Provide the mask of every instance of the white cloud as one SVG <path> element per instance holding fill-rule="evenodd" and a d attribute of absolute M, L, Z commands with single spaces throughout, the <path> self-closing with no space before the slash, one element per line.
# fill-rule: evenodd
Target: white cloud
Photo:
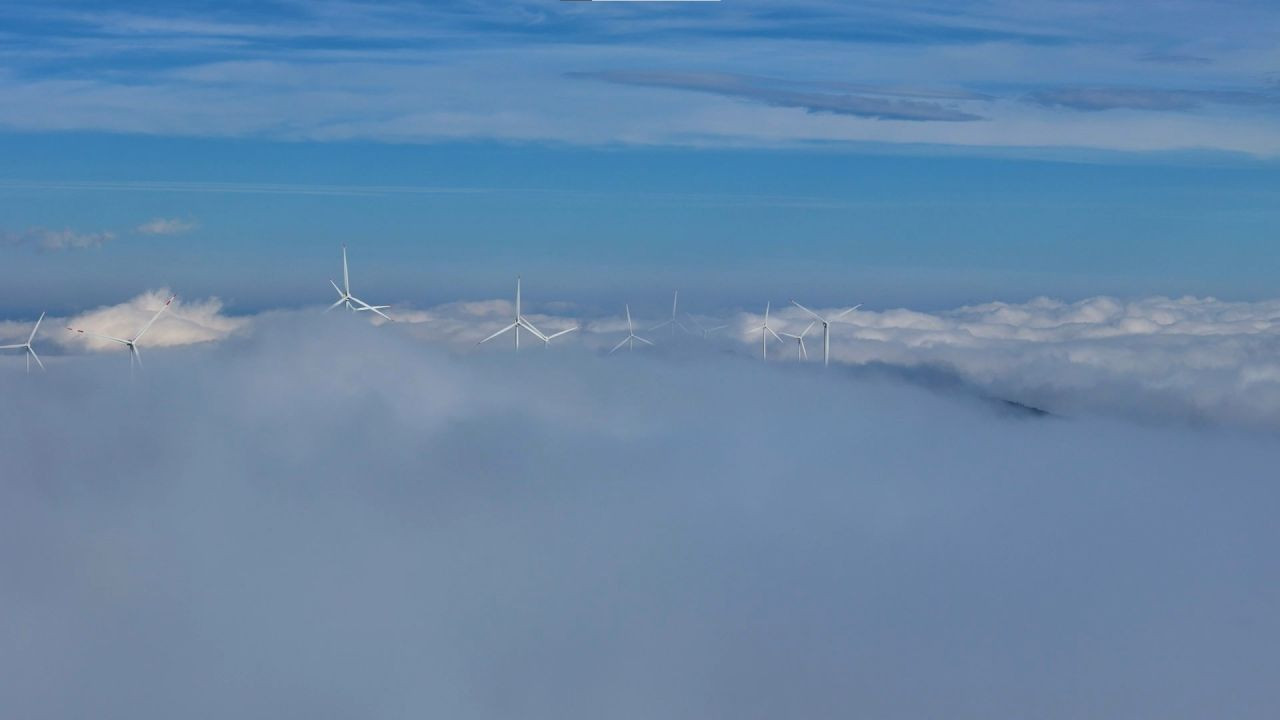
<path fill-rule="evenodd" d="M 877 312 L 857 310 L 832 328 L 832 360 L 851 365 L 881 363 L 902 367 L 930 367 L 955 373 L 959 378 L 1003 397 L 1062 413 L 1102 412 L 1145 417 L 1240 422 L 1280 429 L 1280 301 L 1226 302 L 1208 298 L 1150 298 L 1128 301 L 1099 297 L 1071 303 L 1041 298 L 1023 304 L 991 303 L 931 314 L 901 309 Z M 797 331 L 810 321 L 799 310 L 783 308 L 773 322 Z"/>
<path fill-rule="evenodd" d="M 138 226 L 135 231 L 144 235 L 158 235 L 163 236 L 183 234 L 197 227 L 194 221 L 175 218 L 156 218 Z"/>
<path fill-rule="evenodd" d="M 0 695 L 10 716 L 153 719 L 179 717 L 546 718 L 761 718 L 841 716 L 851 707 L 876 718 L 1269 718 L 1273 713 L 1280 618 L 1275 611 L 1279 449 L 1273 437 L 1082 418 L 1042 420 L 1009 416 L 970 396 L 944 397 L 894 379 L 797 372 L 723 354 L 674 364 L 656 353 L 624 359 L 555 352 L 451 354 L 360 316 L 314 311 L 260 315 L 253 330 L 216 344 L 158 349 L 132 384 L 120 365 L 95 356 L 52 358 L 47 377 L 0 369 Z M 1030 311 L 1031 315 L 1097 324 L 1095 308 Z M 934 328 L 934 321 L 901 317 L 888 325 Z"/>
<path fill-rule="evenodd" d="M 222 313 L 222 302 L 216 298 L 188 302 L 179 296 L 148 331 L 140 346 L 153 347 L 172 347 L 223 340 L 250 323 L 249 318 L 228 316 Z M 123 338 L 131 337 L 162 308 L 170 293 L 166 290 L 148 291 L 119 305 L 102 307 L 64 319 L 52 318 L 45 320 L 55 323 L 52 327 L 68 326 L 100 334 Z M 94 351 L 119 350 L 121 346 L 110 341 L 79 333 L 61 331 L 52 335 L 54 341 L 69 348 L 83 348 Z"/>
<path fill-rule="evenodd" d="M 26 244 L 44 251 L 58 251 L 99 247 L 116 238 L 115 233 L 109 231 L 85 232 L 69 229 L 54 229 L 37 227 L 18 232 L 0 233 L 0 238 L 11 244 Z"/>
<path fill-rule="evenodd" d="M 1280 301 L 1227 302 L 1209 298 L 1149 298 L 1125 301 L 1098 296 L 1073 303 L 1041 298 L 1025 303 L 991 303 L 932 313 L 901 309 L 856 311 L 832 327 L 832 361 L 840 375 L 891 374 L 934 385 L 943 379 L 987 397 L 1020 403 L 1061 415 L 1103 415 L 1159 421 L 1226 424 L 1280 430 Z M 448 303 L 424 309 L 397 306 L 388 311 L 397 323 L 359 314 L 358 320 L 461 352 L 473 352 L 478 341 L 510 323 L 514 307 L 507 299 Z M 120 337 L 134 333 L 164 301 L 165 291 L 152 291 L 122 304 L 86 312 L 69 319 L 48 318 L 36 345 L 52 341 L 68 352 L 114 350 L 113 344 L 56 329 L 66 324 Z M 746 332 L 760 323 L 761 316 L 745 312 L 730 318 L 699 318 L 705 328 L 725 323 L 731 327 L 706 339 L 649 330 L 663 318 L 634 315 L 637 333 L 659 343 L 643 353 L 667 357 L 759 354 L 759 335 Z M 226 316 L 218 299 L 190 302 L 180 298 L 148 334 L 146 345 L 161 347 L 216 342 L 253 329 L 255 317 Z M 551 306 L 527 304 L 526 317 L 547 334 L 577 326 L 579 331 L 555 340 L 555 355 L 605 352 L 627 333 L 621 313 L 601 316 L 529 311 Z M 779 332 L 801 332 L 811 319 L 794 307 L 777 305 L 770 322 Z M 770 360 L 781 367 L 795 364 L 796 345 L 771 343 Z M 31 320 L 0 323 L 0 338 L 26 338 Z M 820 326 L 806 338 L 812 366 L 821 360 Z M 479 357 L 505 354 L 511 343 L 508 338 L 479 349 Z M 340 324 L 348 313 L 333 311 L 325 321 Z M 814 308 L 826 315 L 840 310 Z M 541 345 L 526 335 L 527 346 Z"/>

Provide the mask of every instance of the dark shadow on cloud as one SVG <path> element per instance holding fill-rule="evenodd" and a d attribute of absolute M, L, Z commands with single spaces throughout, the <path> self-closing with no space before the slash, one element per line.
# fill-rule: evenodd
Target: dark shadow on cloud
<path fill-rule="evenodd" d="M 864 85 L 836 85 L 832 89 L 841 89 L 847 92 L 824 92 L 817 89 L 821 84 L 789 81 L 764 77 L 719 73 L 652 72 L 637 71 L 569 72 L 570 77 L 602 81 L 617 84 L 694 91 L 757 102 L 778 107 L 799 108 L 811 113 L 828 113 L 883 120 L 959 122 L 981 120 L 985 118 L 941 103 L 913 98 L 980 99 L 984 97 L 963 92 L 915 90 L 888 87 L 880 88 Z"/>
<path fill-rule="evenodd" d="M 1092 86 L 1076 86 L 1037 90 L 1026 96 L 1026 101 L 1046 107 L 1055 107 L 1086 111 L 1100 111 L 1118 109 L 1153 111 L 1187 111 L 1211 104 L 1245 106 L 1271 106 L 1280 105 L 1280 94 L 1263 92 L 1242 91 L 1190 90 Z"/>

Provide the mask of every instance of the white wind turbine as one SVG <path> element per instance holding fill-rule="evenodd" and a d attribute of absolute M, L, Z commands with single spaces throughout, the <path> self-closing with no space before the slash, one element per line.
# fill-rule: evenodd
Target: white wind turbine
<path fill-rule="evenodd" d="M 829 366 L 830 334 L 830 324 L 835 321 L 853 311 L 861 307 L 861 303 L 843 311 L 828 319 L 821 316 L 792 299 L 791 303 L 813 317 L 822 324 L 823 332 L 823 352 L 824 366 Z"/>
<path fill-rule="evenodd" d="M 629 310 L 629 305 L 625 305 L 625 309 L 628 328 L 628 335 L 610 350 L 610 354 L 612 354 L 627 344 L 629 350 L 634 350 L 635 341 L 639 341 L 645 344 L 652 346 L 652 342 L 635 334 L 633 325 Z"/>
<path fill-rule="evenodd" d="M 164 304 L 140 330 L 132 338 L 123 339 L 70 327 L 66 329 L 90 336 L 115 342 L 126 346 L 130 354 L 130 366 L 132 375 L 135 362 L 140 368 L 142 363 L 137 343 L 168 307 L 176 296 L 169 297 Z"/>
<path fill-rule="evenodd" d="M 687 334 L 691 331 L 681 323 L 680 323 L 677 316 L 678 290 L 673 292 L 673 301 L 671 317 L 655 326 L 650 329 L 650 331 L 655 331 L 667 326 L 671 326 L 671 334 L 673 338 L 677 328 L 683 331 Z"/>
<path fill-rule="evenodd" d="M 553 338 L 576 329 L 576 327 L 565 330 L 548 337 L 531 324 L 522 314 L 521 295 L 521 278 L 517 276 L 514 322 L 478 342 L 477 346 L 492 340 L 509 331 L 514 331 L 515 348 L 518 350 L 520 346 L 520 329 L 524 329 L 546 344 Z"/>
<path fill-rule="evenodd" d="M 576 325 L 575 326 L 559 331 L 545 337 L 544 340 L 544 348 L 549 347 L 550 341 L 558 337 L 562 336 L 579 329 Z"/>
<path fill-rule="evenodd" d="M 352 295 L 350 291 L 349 274 L 346 247 L 344 243 L 342 247 L 343 265 L 343 287 L 341 288 L 331 279 L 331 284 L 339 296 L 338 300 L 326 309 L 327 312 L 341 305 L 345 305 L 348 310 L 359 311 L 371 311 L 389 320 L 392 320 L 381 311 L 390 307 L 389 305 L 371 305 Z"/>
<path fill-rule="evenodd" d="M 807 360 L 807 350 L 804 342 L 804 338 L 807 334 L 813 328 L 817 321 L 811 321 L 809 325 L 798 335 L 785 332 L 781 333 L 782 336 L 794 339 L 797 343 L 797 360 Z"/>
<path fill-rule="evenodd" d="M 723 324 L 710 327 L 704 326 L 696 317 L 689 313 L 686 313 L 686 316 L 699 332 L 702 336 L 704 340 L 709 339 L 713 333 L 728 327 L 728 325 Z"/>
<path fill-rule="evenodd" d="M 0 346 L 0 350 L 7 349 L 23 349 L 26 359 L 26 369 L 29 374 L 31 361 L 34 358 L 41 370 L 46 370 L 42 362 L 32 347 L 32 343 L 45 314 L 42 312 L 31 332 L 26 343 L 6 345 Z"/>
<path fill-rule="evenodd" d="M 771 303 L 767 303 L 762 325 L 749 329 L 747 333 L 762 332 L 762 358 L 767 360 L 767 342 L 770 334 L 781 343 L 782 341 L 781 337 L 769 326 L 769 316 Z"/>

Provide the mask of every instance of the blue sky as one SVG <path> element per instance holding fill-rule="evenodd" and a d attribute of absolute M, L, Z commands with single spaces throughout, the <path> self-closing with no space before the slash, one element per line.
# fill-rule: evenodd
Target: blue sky
<path fill-rule="evenodd" d="M 358 278 L 394 301 L 418 303 L 500 295 L 518 271 L 559 297 L 594 305 L 641 293 L 679 286 L 712 309 L 739 307 L 770 295 L 924 307 L 1036 296 L 1195 294 L 1247 299 L 1273 296 L 1280 265 L 1272 244 L 1280 213 L 1280 55 L 1272 42 L 1280 12 L 1265 3 L 1170 2 L 1131 8 L 1103 2 L 589 4 L 549 2 L 498 3 L 88 3 L 5 4 L 0 13 L 0 239 L 8 277 L 0 302 L 9 314 L 110 302 L 162 283 L 188 295 L 219 295 L 239 311 L 322 302 L 341 242 L 351 243 Z"/>

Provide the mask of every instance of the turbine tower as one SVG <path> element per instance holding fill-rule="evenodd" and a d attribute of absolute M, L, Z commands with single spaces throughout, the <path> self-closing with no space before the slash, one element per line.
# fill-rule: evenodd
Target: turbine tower
<path fill-rule="evenodd" d="M 764 318 L 763 324 L 749 330 L 748 333 L 752 333 L 758 331 L 762 333 L 762 359 L 767 360 L 767 341 L 770 334 L 781 343 L 782 341 L 781 337 L 769 326 L 769 316 L 771 303 L 767 303 Z"/>
<path fill-rule="evenodd" d="M 635 334 L 633 325 L 629 310 L 629 305 L 625 305 L 625 309 L 628 328 L 628 335 L 610 350 L 610 354 L 612 354 L 627 344 L 629 351 L 634 350 L 635 341 L 639 341 L 645 344 L 652 346 L 652 342 Z"/>
<path fill-rule="evenodd" d="M 346 247 L 344 243 L 342 247 L 343 267 L 343 287 L 339 288 L 335 282 L 330 280 L 332 286 L 338 294 L 338 300 L 326 309 L 327 312 L 341 305 L 345 305 L 348 310 L 357 311 L 372 311 L 388 320 L 392 320 L 381 311 L 390 307 L 389 305 L 371 305 L 352 295 L 350 291 L 349 274 Z"/>
<path fill-rule="evenodd" d="M 31 360 L 34 359 L 42 371 L 45 369 L 42 362 L 32 347 L 32 342 L 46 313 L 42 312 L 31 332 L 26 343 L 6 345 L 0 346 L 0 350 L 7 349 L 23 349 L 26 360 L 26 369 L 28 373 L 30 372 Z"/>
<path fill-rule="evenodd" d="M 135 363 L 141 368 L 142 363 L 137 343 L 168 307 L 176 295 L 169 297 L 164 304 L 152 317 L 132 338 L 126 339 L 95 333 L 80 329 L 68 327 L 68 330 L 118 343 L 127 347 L 130 355 L 130 371 L 132 376 Z"/>
<path fill-rule="evenodd" d="M 522 313 L 521 296 L 521 279 L 518 275 L 516 287 L 514 322 L 478 342 L 477 346 L 492 340 L 509 331 L 514 331 L 514 342 L 516 351 L 520 346 L 520 332 L 522 328 L 547 344 L 551 338 L 542 333 L 527 320 Z M 577 327 L 554 334 L 553 338 L 566 333 Z"/>
<path fill-rule="evenodd" d="M 674 339 L 676 329 L 678 328 L 688 334 L 690 331 L 683 324 L 679 322 L 677 316 L 678 290 L 673 292 L 673 301 L 671 317 L 655 326 L 649 329 L 655 331 L 667 326 L 671 326 L 671 334 Z"/>
<path fill-rule="evenodd" d="M 813 328 L 817 321 L 811 321 L 809 325 L 798 335 L 785 332 L 781 333 L 782 336 L 797 340 L 797 360 L 807 360 L 807 350 L 804 342 L 804 338 L 807 334 Z"/>
<path fill-rule="evenodd" d="M 853 311 L 861 307 L 861 303 L 843 311 L 828 319 L 821 316 L 792 299 L 791 303 L 795 305 L 822 324 L 823 332 L 823 353 L 824 367 L 829 365 L 830 335 L 830 324 L 835 321 Z"/>

